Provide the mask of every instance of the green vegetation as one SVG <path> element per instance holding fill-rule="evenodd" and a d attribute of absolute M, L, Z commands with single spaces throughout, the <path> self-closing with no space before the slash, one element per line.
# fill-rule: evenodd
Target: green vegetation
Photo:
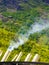
<path fill-rule="evenodd" d="M 39 6 L 40 5 L 36 3 L 37 6 L 33 5 L 35 4 L 33 1 L 33 4 L 31 0 L 31 3 L 29 0 L 30 4 L 30 6 L 33 6 L 27 10 L 27 6 L 28 8 L 29 4 L 26 4 L 26 7 L 24 3 L 19 4 L 24 7 L 25 10 L 17 10 L 14 12 L 7 11 L 7 8 L 5 12 L 5 10 L 3 11 L 2 7 L 1 10 L 0 16 L 1 15 L 4 17 L 0 18 L 0 48 L 3 52 L 3 54 L 0 58 L 0 61 L 3 56 L 5 52 L 9 46 L 10 45 L 10 41 L 15 39 L 15 35 L 16 35 L 16 39 L 19 35 L 20 34 L 22 34 L 20 33 L 24 34 L 28 31 L 31 25 L 36 21 L 36 22 L 40 22 L 39 19 L 40 17 L 45 20 L 48 19 L 49 19 L 49 6 L 45 4 L 43 4 Z M 30 35 L 28 41 L 23 44 L 25 45 L 20 46 L 16 49 L 15 49 L 12 51 L 10 56 L 9 57 L 7 61 L 11 61 L 16 54 L 18 54 L 21 50 L 23 53 L 23 55 L 21 59 L 20 60 L 20 61 L 24 61 L 25 58 L 28 53 L 31 53 L 32 55 L 32 57 L 30 61 L 32 60 L 34 55 L 37 53 L 40 55 L 40 60 L 38 61 L 43 62 L 49 62 L 49 29 L 45 30 L 40 31 L 42 32 L 37 32 L 33 34 Z"/>

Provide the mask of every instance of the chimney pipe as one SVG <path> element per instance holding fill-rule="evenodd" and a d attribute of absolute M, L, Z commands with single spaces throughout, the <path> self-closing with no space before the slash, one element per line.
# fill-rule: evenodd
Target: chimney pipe
<path fill-rule="evenodd" d="M 32 62 L 38 62 L 39 58 L 39 56 L 40 55 L 36 54 L 33 59 Z"/>
<path fill-rule="evenodd" d="M 19 61 L 22 55 L 22 52 L 20 52 L 16 60 L 14 61 Z"/>
<path fill-rule="evenodd" d="M 24 61 L 29 61 L 32 55 L 29 53 L 25 59 Z"/>
<path fill-rule="evenodd" d="M 7 60 L 11 52 L 12 51 L 7 50 L 2 59 L 1 62 L 3 62 Z"/>

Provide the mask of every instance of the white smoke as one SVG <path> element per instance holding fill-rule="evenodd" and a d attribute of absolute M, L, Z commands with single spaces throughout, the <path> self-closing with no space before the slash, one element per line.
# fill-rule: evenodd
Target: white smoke
<path fill-rule="evenodd" d="M 24 44 L 28 40 L 28 37 L 30 36 L 30 34 L 34 34 L 35 32 L 39 32 L 43 30 L 49 28 L 49 20 L 43 20 L 43 19 L 39 20 L 40 21 L 39 23 L 36 22 L 30 26 L 31 26 L 27 33 L 23 35 L 23 34 L 20 34 L 20 37 L 18 37 L 18 41 L 17 42 L 11 41 L 9 48 L 8 48 L 9 50 L 12 51 L 14 48 L 18 48 L 20 45 Z M 40 23 L 40 22 L 42 22 Z"/>

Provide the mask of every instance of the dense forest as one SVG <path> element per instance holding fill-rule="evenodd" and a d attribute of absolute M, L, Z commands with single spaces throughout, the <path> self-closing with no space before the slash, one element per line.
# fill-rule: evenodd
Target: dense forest
<path fill-rule="evenodd" d="M 1 60 L 5 52 L 9 46 L 11 41 L 12 40 L 17 42 L 17 38 L 20 36 L 21 39 L 21 36 L 20 35 L 25 35 L 30 29 L 31 25 L 35 25 L 33 24 L 36 23 L 43 24 L 43 21 L 46 25 L 48 21 L 49 24 L 49 2 L 48 4 L 49 1 L 47 0 L 19 0 L 21 1 L 17 0 L 0 0 L 0 50 L 4 51 L 3 52 L 2 56 L 0 57 L 0 61 Z M 22 45 L 21 44 L 18 48 L 14 48 L 12 51 L 14 52 L 11 52 L 11 54 L 7 60 L 7 61 L 11 61 L 12 59 L 15 55 L 17 53 L 18 54 L 21 50 L 23 53 L 23 55 L 21 59 L 20 60 L 20 61 L 24 61 L 25 58 L 28 53 L 31 53 L 32 54 L 32 58 L 29 60 L 31 61 L 34 55 L 37 53 L 40 55 L 40 60 L 38 61 L 43 62 L 49 62 L 49 27 L 44 29 L 42 29 L 39 33 L 38 31 L 30 34 L 27 41 Z"/>

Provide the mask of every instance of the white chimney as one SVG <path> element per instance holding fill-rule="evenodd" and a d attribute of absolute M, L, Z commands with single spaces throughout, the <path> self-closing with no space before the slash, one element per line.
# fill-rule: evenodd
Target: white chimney
<path fill-rule="evenodd" d="M 14 60 L 16 59 L 18 55 L 16 54 L 14 58 L 13 57 L 12 61 L 16 61 Z"/>
<path fill-rule="evenodd" d="M 29 61 L 32 55 L 29 53 L 25 59 L 24 61 Z"/>
<path fill-rule="evenodd" d="M 40 55 L 36 54 L 33 59 L 32 62 L 38 62 L 39 58 L 39 56 Z"/>
<path fill-rule="evenodd" d="M 11 52 L 12 51 L 7 50 L 2 59 L 1 62 L 3 62 L 7 60 Z"/>
<path fill-rule="evenodd" d="M 22 52 L 20 52 L 16 60 L 14 61 L 20 61 L 20 59 L 22 56 Z"/>

